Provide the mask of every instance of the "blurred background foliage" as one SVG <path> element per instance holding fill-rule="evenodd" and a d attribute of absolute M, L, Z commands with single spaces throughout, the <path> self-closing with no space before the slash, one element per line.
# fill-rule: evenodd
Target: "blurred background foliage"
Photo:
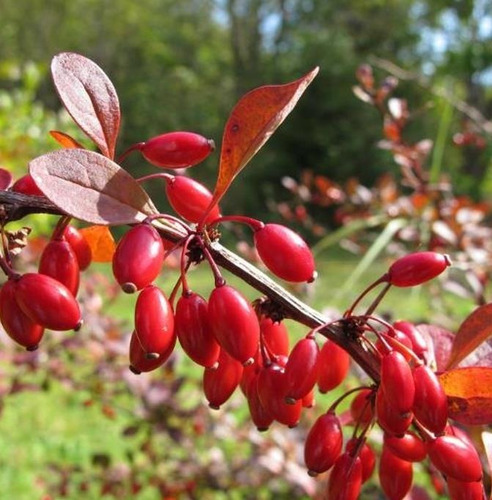
<path fill-rule="evenodd" d="M 306 168 L 341 183 L 353 175 L 369 187 L 383 172 L 399 173 L 391 154 L 377 147 L 381 134 L 381 116 L 354 97 L 355 71 L 364 62 L 372 63 L 380 80 L 395 70 L 401 80 L 395 95 L 407 99 L 415 116 L 406 131 L 409 143 L 445 134 L 438 169 L 451 175 L 454 190 L 481 200 L 492 194 L 490 123 L 492 108 L 492 4 L 485 0 L 147 0 L 47 0 L 0 0 L 0 164 L 22 176 L 31 158 L 58 147 L 47 132 L 60 129 L 91 146 L 62 109 L 49 77 L 50 58 L 60 51 L 76 51 L 96 61 L 112 79 L 119 94 L 123 118 L 118 150 L 169 130 L 191 130 L 216 140 L 217 152 L 189 173 L 213 187 L 223 126 L 238 97 L 261 84 L 291 82 L 319 64 L 321 72 L 284 123 L 242 174 L 222 203 L 224 212 L 279 219 L 279 214 L 271 212 L 272 202 L 292 196 L 280 183 L 283 175 L 298 179 Z M 170 363 L 160 378 L 130 377 L 125 363 L 133 304 L 116 294 L 106 269 L 86 276 L 82 298 L 88 318 L 84 336 L 50 336 L 37 354 L 20 353 L 4 335 L 0 358 L 0 384 L 1 414 L 0 496 L 12 498 L 151 498 L 308 498 L 321 483 L 308 478 L 302 465 L 302 444 L 313 415 L 288 435 L 278 429 L 261 436 L 246 424 L 244 402 L 233 401 L 224 412 L 209 413 L 199 387 L 201 374 L 177 352 L 178 363 Z M 349 276 L 360 257 L 339 257 L 335 252 L 319 263 L 320 276 L 314 297 L 308 297 L 314 307 L 346 307 L 346 297 L 335 305 L 333 296 Z M 415 321 L 435 315 L 427 291 L 397 295 L 386 306 L 388 313 Z M 451 137 L 471 124 L 464 120 L 463 102 L 475 109 L 472 127 L 486 139 L 484 148 L 454 148 Z M 139 176 L 156 170 L 134 155 L 124 163 L 131 172 Z M 193 286 L 205 295 L 211 289 L 209 270 L 197 270 Z M 449 310 L 465 314 L 472 305 L 465 301 L 450 303 Z M 35 269 L 39 255 L 27 256 L 26 269 Z M 322 209 L 318 214 L 324 226 L 333 223 Z M 378 264 L 369 270 L 376 277 L 386 268 Z M 162 197 L 162 186 L 156 186 L 153 198 Z M 366 490 L 366 498 L 379 498 L 372 490 Z M 320 399 L 317 410 L 326 409 L 326 400 Z M 166 274 L 167 287 L 177 276 Z M 297 325 L 293 338 L 303 329 Z"/>
<path fill-rule="evenodd" d="M 375 146 L 380 134 L 379 116 L 360 104 L 352 94 L 355 68 L 374 57 L 393 62 L 407 71 L 408 78 L 397 89 L 411 104 L 411 108 L 425 110 L 425 119 L 416 119 L 415 134 L 435 140 L 443 109 L 442 90 L 482 111 L 484 116 L 490 116 L 492 71 L 492 5 L 485 0 L 424 1 L 420 0 L 350 0 L 330 2 L 311 0 L 151 0 L 132 1 L 78 0 L 35 3 L 28 0 L 2 0 L 2 29 L 0 33 L 0 121 L 1 161 L 18 169 L 31 157 L 56 145 L 45 133 L 59 119 L 60 104 L 50 82 L 48 68 L 51 57 L 61 51 L 77 51 L 96 61 L 108 74 L 118 90 L 123 112 L 123 127 L 118 149 L 166 131 L 188 129 L 213 138 L 220 147 L 222 128 L 235 102 L 246 91 L 262 84 L 290 82 L 318 64 L 322 70 L 292 115 L 249 168 L 224 202 L 226 211 L 265 215 L 265 200 L 286 195 L 278 180 L 284 175 L 298 177 L 302 169 L 312 169 L 337 181 L 356 175 L 362 183 L 369 183 L 382 173 L 396 169 L 389 155 Z M 447 147 L 442 161 L 450 165 L 458 187 L 476 196 L 492 190 L 487 170 L 490 163 L 490 148 L 479 151 L 460 150 Z M 192 174 L 212 187 L 219 152 Z M 463 114 L 453 109 L 449 135 L 462 130 Z M 149 167 L 133 157 L 127 163 L 131 172 L 146 173 Z M 56 125 L 67 131 L 66 122 Z"/>

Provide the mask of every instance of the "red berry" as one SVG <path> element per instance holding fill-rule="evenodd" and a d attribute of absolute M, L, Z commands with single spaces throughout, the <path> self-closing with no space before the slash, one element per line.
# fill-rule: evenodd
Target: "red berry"
<path fill-rule="evenodd" d="M 260 319 L 260 333 L 262 341 L 267 347 L 268 351 L 276 355 L 280 355 L 287 356 L 289 353 L 289 337 L 287 329 L 284 323 L 280 321 L 275 321 L 263 315 Z"/>
<path fill-rule="evenodd" d="M 234 288 L 228 285 L 224 285 L 215 288 L 212 292 L 209 299 L 209 319 L 214 335 L 221 347 L 237 360 L 244 364 L 249 364 L 254 361 L 254 357 L 258 349 L 260 332 L 258 319 L 256 313 L 247 299 L 238 291 Z"/>
<path fill-rule="evenodd" d="M 160 352 L 158 357 L 149 359 L 142 347 L 135 333 L 133 331 L 130 342 L 129 351 L 130 370 L 135 374 L 139 374 L 143 372 L 149 372 L 155 370 L 166 362 L 172 354 L 175 343 L 170 344 L 165 351 Z"/>
<path fill-rule="evenodd" d="M 138 148 L 147 161 L 158 167 L 169 168 L 183 168 L 192 166 L 204 160 L 215 148 L 214 142 L 198 134 L 184 131 L 177 131 L 159 135 L 150 139 L 143 143 L 139 144 Z"/>
<path fill-rule="evenodd" d="M 448 412 L 447 397 L 442 387 L 438 378 L 430 367 L 422 365 L 417 367 L 413 370 L 413 374 L 415 389 L 415 397 L 413 407 L 413 411 L 415 416 L 419 422 L 432 432 L 438 434 L 444 430 L 447 422 Z"/>
<path fill-rule="evenodd" d="M 428 353 L 428 347 L 427 342 L 422 334 L 414 324 L 410 322 L 406 321 L 398 321 L 393 323 L 393 326 L 396 330 L 404 333 L 408 339 L 410 339 L 412 345 L 412 349 L 419 358 L 424 359 Z"/>
<path fill-rule="evenodd" d="M 26 174 L 20 178 L 12 185 L 11 190 L 15 192 L 24 194 L 29 195 L 40 196 L 44 196 L 43 192 L 41 191 L 35 183 L 34 180 L 30 174 Z"/>
<path fill-rule="evenodd" d="M 296 233 L 284 226 L 277 224 L 266 224 L 262 228 L 255 231 L 254 238 L 256 248 L 261 259 L 267 268 L 275 275 L 289 282 L 309 282 L 313 280 L 315 276 L 315 265 L 312 253 L 305 241 Z"/>
<path fill-rule="evenodd" d="M 213 197 L 212 193 L 202 184 L 188 177 L 182 176 L 171 176 L 166 178 L 166 194 L 169 202 L 175 211 L 183 218 L 193 223 L 199 223 L 201 220 Z M 206 218 L 206 222 L 210 222 L 220 217 L 220 210 L 216 204 Z"/>
<path fill-rule="evenodd" d="M 146 356 L 149 357 L 159 357 L 161 353 L 166 352 L 171 345 L 174 346 L 176 341 L 176 334 L 174 330 L 174 316 L 171 306 L 163 292 L 156 285 L 148 285 L 140 292 L 135 305 L 135 333 Z"/>
<path fill-rule="evenodd" d="M 50 276 L 66 286 L 75 297 L 79 286 L 80 273 L 78 261 L 74 251 L 68 242 L 64 240 L 51 240 L 44 249 L 42 253 L 38 269 L 39 273 Z"/>
<path fill-rule="evenodd" d="M 215 368 L 205 368 L 203 376 L 203 388 L 205 396 L 209 402 L 209 406 L 213 409 L 217 409 L 229 399 L 239 384 L 243 371 L 243 366 L 235 359 L 228 354 L 225 350 L 221 349 L 218 361 L 218 366 Z"/>
<path fill-rule="evenodd" d="M 376 415 L 378 423 L 382 429 L 390 434 L 401 436 L 405 433 L 412 422 L 413 416 L 411 412 L 402 414 L 395 410 L 388 402 L 384 393 L 380 387 L 377 391 L 376 396 Z"/>
<path fill-rule="evenodd" d="M 395 286 L 402 287 L 409 287 L 419 285 L 434 278 L 443 272 L 451 263 L 448 256 L 433 252 L 416 252 L 402 257 L 393 263 L 390 267 L 387 274 L 387 281 Z"/>
<path fill-rule="evenodd" d="M 321 393 L 325 393 L 339 386 L 347 376 L 350 366 L 350 356 L 346 351 L 330 340 L 326 340 L 320 350 L 318 362 L 318 387 Z"/>
<path fill-rule="evenodd" d="M 350 411 L 353 421 L 359 424 L 359 426 L 364 426 L 368 424 L 373 419 L 374 415 L 373 409 L 374 399 L 374 391 L 371 389 L 364 389 L 359 391 L 353 400 L 350 406 Z"/>
<path fill-rule="evenodd" d="M 260 432 L 268 429 L 274 420 L 273 416 L 268 412 L 261 402 L 258 391 L 258 375 L 255 375 L 248 385 L 247 398 L 250 415 L 254 424 Z"/>
<path fill-rule="evenodd" d="M 360 449 L 359 447 L 358 457 L 360 458 L 362 467 L 362 483 L 365 483 L 372 475 L 375 468 L 376 462 L 376 456 L 374 452 L 370 446 L 365 442 Z M 359 440 L 356 438 L 351 438 L 346 445 L 346 450 L 351 456 L 355 456 L 355 451 L 359 446 Z"/>
<path fill-rule="evenodd" d="M 78 304 L 73 295 L 63 284 L 51 277 L 46 275 L 34 273 L 27 273 L 20 277 L 16 286 L 16 295 L 17 303 L 25 314 L 30 317 L 32 321 L 46 328 L 53 330 L 78 330 L 82 323 L 80 309 Z"/>
<path fill-rule="evenodd" d="M 327 412 L 319 417 L 312 426 L 307 436 L 304 446 L 304 459 L 310 475 L 314 476 L 330 469 L 341 454 L 343 443 L 343 435 L 341 425 L 337 416 L 332 412 Z"/>
<path fill-rule="evenodd" d="M 400 459 L 387 448 L 383 446 L 383 450 L 380 458 L 379 467 L 379 477 L 381 486 L 384 492 L 387 496 L 389 500 L 402 500 L 410 490 L 413 482 L 413 463 Z"/>
<path fill-rule="evenodd" d="M 37 349 L 38 345 L 42 338 L 44 333 L 44 327 L 36 323 L 25 314 L 18 305 L 15 297 L 16 293 L 16 281 L 12 280 L 7 280 L 0 290 L 0 320 L 7 334 L 16 342 L 30 351 Z"/>
<path fill-rule="evenodd" d="M 484 500 L 485 494 L 482 481 L 474 482 L 467 482 L 459 481 L 450 477 L 447 478 L 448 491 L 450 500 Z"/>
<path fill-rule="evenodd" d="M 85 270 L 90 264 L 92 260 L 92 251 L 90 246 L 83 234 L 76 228 L 74 226 L 68 225 L 65 229 L 63 236 L 68 242 L 74 251 L 78 261 L 79 267 L 81 271 Z"/>
<path fill-rule="evenodd" d="M 205 299 L 193 291 L 180 297 L 176 305 L 175 322 L 176 333 L 183 349 L 190 358 L 196 363 L 205 367 L 212 367 L 217 363 L 219 356 L 220 348 L 213 334 L 208 315 L 208 305 Z"/>
<path fill-rule="evenodd" d="M 392 351 L 383 356 L 381 363 L 381 377 L 380 388 L 384 393 L 387 403 L 397 412 L 401 415 L 408 414 L 411 410 L 414 402 L 415 388 L 412 372 L 410 366 L 402 354 L 396 351 Z"/>
<path fill-rule="evenodd" d="M 475 448 L 468 443 L 454 436 L 448 435 L 443 435 L 428 443 L 428 455 L 433 465 L 444 475 L 461 481 L 467 482 L 480 481 L 482 478 L 482 468 L 479 456 Z"/>
<path fill-rule="evenodd" d="M 289 356 L 285 367 L 286 387 L 286 392 L 285 396 L 286 402 L 293 404 L 295 401 L 301 399 L 309 393 L 315 386 L 318 376 L 318 363 L 319 349 L 314 337 L 309 336 L 297 342 Z"/>
<path fill-rule="evenodd" d="M 116 279 L 126 293 L 133 293 L 152 283 L 159 274 L 163 265 L 164 249 L 162 240 L 156 229 L 150 224 L 142 223 L 132 228 L 123 236 L 118 244 L 113 257 L 113 273 Z"/>
<path fill-rule="evenodd" d="M 261 403 L 267 412 L 277 421 L 282 424 L 292 428 L 298 425 L 302 409 L 302 400 L 295 401 L 293 405 L 285 403 L 286 380 L 284 368 L 286 360 L 279 356 L 276 363 L 271 363 L 261 369 L 258 375 L 258 392 Z"/>
<path fill-rule="evenodd" d="M 387 434 L 384 435 L 384 446 L 388 448 L 394 455 L 403 460 L 410 462 L 421 462 L 427 457 L 427 448 L 425 443 L 415 434 L 411 432 L 407 432 L 403 436 L 399 437 Z"/>
<path fill-rule="evenodd" d="M 389 345 L 391 349 L 400 352 L 405 358 L 408 362 L 412 359 L 412 355 L 407 351 L 411 351 L 413 346 L 411 340 L 407 336 L 407 335 L 400 331 L 395 329 L 389 330 L 389 332 L 383 335 L 386 345 L 379 338 L 376 343 L 376 347 L 380 353 L 385 354 L 388 350 L 386 344 Z"/>
<path fill-rule="evenodd" d="M 339 456 L 335 464 L 329 478 L 326 500 L 358 500 L 362 483 L 362 466 L 360 458 L 352 456 L 346 452 Z"/>

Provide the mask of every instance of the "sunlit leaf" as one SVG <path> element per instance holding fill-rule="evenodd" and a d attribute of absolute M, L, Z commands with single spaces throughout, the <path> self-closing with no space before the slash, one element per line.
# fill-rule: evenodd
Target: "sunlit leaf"
<path fill-rule="evenodd" d="M 464 367 L 444 372 L 438 377 L 448 398 L 448 405 L 449 417 L 463 424 L 476 425 L 492 424 L 492 367 Z"/>
<path fill-rule="evenodd" d="M 158 213 L 150 198 L 138 183 L 124 170 L 111 160 L 97 153 L 82 149 L 61 149 L 36 158 L 30 162 L 30 172 L 36 184 L 50 201 L 63 211 L 76 218 L 93 224 L 108 225 L 129 224 L 142 221 L 149 215 Z"/>
<path fill-rule="evenodd" d="M 58 144 L 65 148 L 71 149 L 72 148 L 84 148 L 80 143 L 64 132 L 52 130 L 49 134 L 56 140 Z"/>
<path fill-rule="evenodd" d="M 63 104 L 74 120 L 87 136 L 93 140 L 103 154 L 110 158 L 114 158 L 115 147 L 120 125 L 120 108 L 117 93 L 112 83 L 100 67 L 89 59 L 79 54 L 66 52 L 56 55 L 53 59 L 51 65 L 51 71 L 55 87 Z"/>
<path fill-rule="evenodd" d="M 475 349 L 492 335 L 492 304 L 488 304 L 479 307 L 468 316 L 461 325 L 454 339 L 451 354 L 446 368 L 450 368 L 455 366 Z"/>
<path fill-rule="evenodd" d="M 282 85 L 272 85 L 259 87 L 249 92 L 240 99 L 232 111 L 225 126 L 222 143 L 218 177 L 210 207 L 204 215 L 204 219 L 211 209 L 223 196 L 234 179 L 254 155 L 264 144 L 292 110 L 301 96 L 318 72 L 319 68 L 315 68 L 297 81 Z"/>
<path fill-rule="evenodd" d="M 81 232 L 91 248 L 92 258 L 92 262 L 111 262 L 112 260 L 116 245 L 113 237 L 108 227 L 106 226 L 95 225 L 78 230 Z"/>

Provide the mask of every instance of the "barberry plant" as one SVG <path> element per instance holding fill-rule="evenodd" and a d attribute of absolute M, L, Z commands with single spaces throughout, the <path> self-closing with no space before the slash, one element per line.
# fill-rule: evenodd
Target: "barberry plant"
<path fill-rule="evenodd" d="M 167 132 L 129 147 L 115 162 L 120 120 L 119 100 L 111 81 L 95 63 L 79 54 L 63 53 L 54 57 L 51 68 L 54 84 L 62 102 L 80 129 L 90 138 L 100 152 L 84 148 L 78 141 L 57 130 L 51 134 L 63 148 L 31 160 L 28 174 L 9 189 L 11 178 L 3 175 L 0 267 L 6 276 L 0 292 L 0 320 L 9 337 L 28 350 L 41 349 L 44 330 L 83 330 L 83 310 L 76 298 L 81 273 L 94 260 L 111 262 L 115 280 L 125 293 L 135 294 L 134 330 L 128 346 L 129 366 L 134 375 L 159 369 L 170 358 L 178 340 L 187 356 L 203 370 L 203 391 L 211 409 L 220 409 L 239 388 L 247 401 L 252 421 L 259 431 L 266 431 L 273 425 L 296 427 L 306 412 L 311 412 L 319 393 L 328 393 L 345 382 L 352 362 L 367 375 L 363 384 L 349 388 L 318 415 L 305 439 L 304 458 L 307 472 L 313 477 L 331 471 L 324 487 L 328 500 L 363 497 L 365 485 L 377 467 L 380 486 L 389 499 L 403 499 L 412 488 L 414 463 L 426 462 L 428 468 L 441 474 L 451 498 L 482 498 L 484 473 L 480 453 L 474 442 L 459 425 L 492 423 L 491 366 L 459 367 L 463 359 L 490 336 L 490 305 L 484 304 L 467 317 L 449 343 L 445 356 L 440 349 L 445 333 L 433 325 L 416 325 L 403 320 L 392 323 L 377 315 L 378 306 L 392 287 L 416 287 L 443 274 L 452 263 L 448 255 L 430 250 L 411 253 L 395 260 L 381 277 L 363 291 L 339 318 L 330 321 L 289 293 L 274 280 L 221 245 L 220 227 L 228 221 L 251 227 L 258 254 L 270 273 L 286 282 L 312 282 L 316 277 L 315 262 L 308 244 L 290 228 L 240 215 L 223 215 L 218 205 L 233 181 L 291 111 L 316 74 L 317 68 L 292 83 L 260 87 L 246 94 L 233 109 L 224 129 L 216 184 L 213 192 L 182 173 L 158 173 L 136 180 L 120 165 L 133 150 L 158 168 L 178 169 L 197 165 L 213 151 L 213 142 L 194 132 Z M 32 212 L 59 214 L 59 220 L 43 252 L 37 273 L 17 271 L 13 256 L 23 249 L 6 225 Z M 210 268 L 210 294 L 207 299 L 192 291 L 187 275 L 192 267 L 204 264 Z M 142 183 L 165 181 L 165 191 L 176 214 L 160 213 Z M 163 291 L 157 281 L 171 254 L 179 254 L 179 278 L 167 292 Z M 221 268 L 233 273 L 262 295 L 252 303 L 225 279 Z M 306 335 L 290 347 L 284 319 L 295 320 L 308 328 Z M 129 227 L 112 252 L 101 251 L 102 243 L 111 239 L 108 227 Z M 366 311 L 360 311 L 361 300 L 380 286 L 381 290 Z M 352 398 L 349 412 L 340 411 L 342 401 Z M 72 224 L 73 220 L 90 225 L 80 232 Z M 370 88 L 369 74 L 363 74 L 365 85 Z"/>

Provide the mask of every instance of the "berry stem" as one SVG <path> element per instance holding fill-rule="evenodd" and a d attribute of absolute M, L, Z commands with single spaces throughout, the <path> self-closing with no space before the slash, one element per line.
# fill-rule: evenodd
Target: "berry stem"
<path fill-rule="evenodd" d="M 232 215 L 227 216 L 222 216 L 212 221 L 209 225 L 212 226 L 219 224 L 223 222 L 235 222 L 245 224 L 249 226 L 255 232 L 263 228 L 266 225 L 261 221 L 246 216 Z"/>
<path fill-rule="evenodd" d="M 67 227 L 70 223 L 72 219 L 72 217 L 67 215 L 68 216 L 62 216 L 59 220 L 52 234 L 51 240 L 54 241 L 61 240 L 63 237 L 64 232 Z"/>
<path fill-rule="evenodd" d="M 326 413 L 332 412 L 335 413 L 336 407 L 347 397 L 355 392 L 356 392 L 367 389 L 371 389 L 371 387 L 367 386 L 360 386 L 353 388 L 348 391 L 334 401 L 327 411 Z"/>
<path fill-rule="evenodd" d="M 224 286 L 226 282 L 221 273 L 213 257 L 206 246 L 204 244 L 202 249 L 205 257 L 210 265 L 212 272 L 214 276 L 215 283 L 215 287 L 219 287 Z"/>
<path fill-rule="evenodd" d="M 145 182 L 149 180 L 158 179 L 164 179 L 167 181 L 173 181 L 175 177 L 171 174 L 165 173 L 153 173 L 155 174 L 150 174 L 136 179 L 137 182 L 141 183 Z"/>
<path fill-rule="evenodd" d="M 373 289 L 380 284 L 387 281 L 387 275 L 385 274 L 370 285 L 363 291 L 353 303 L 349 310 L 347 310 L 344 314 L 344 318 L 351 317 L 355 308 L 366 295 Z"/>
<path fill-rule="evenodd" d="M 118 157 L 117 162 L 118 163 L 122 163 L 126 158 L 129 154 L 136 150 L 139 150 L 144 146 L 145 142 L 140 142 L 131 146 L 123 153 Z"/>

